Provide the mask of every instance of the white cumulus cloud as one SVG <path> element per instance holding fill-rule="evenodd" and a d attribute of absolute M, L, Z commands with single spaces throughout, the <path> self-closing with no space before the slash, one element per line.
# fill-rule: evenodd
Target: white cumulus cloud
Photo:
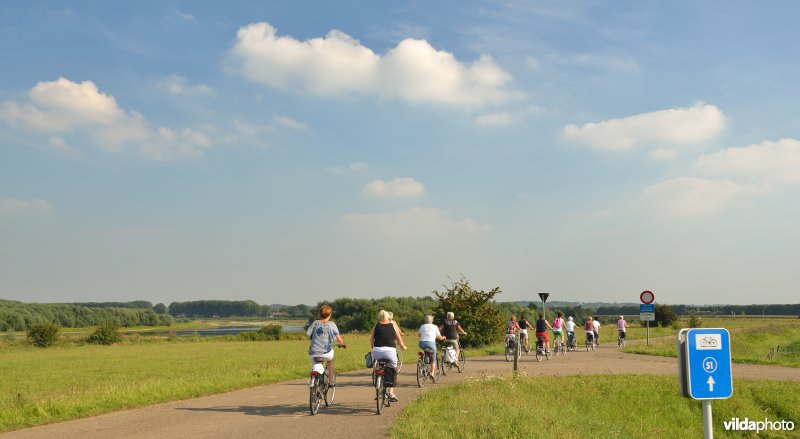
<path fill-rule="evenodd" d="M 776 142 L 767 141 L 744 147 L 730 148 L 702 156 L 697 159 L 696 166 L 697 170 L 706 174 L 718 176 L 729 176 L 753 178 L 763 181 L 780 182 L 800 182 L 800 141 L 793 139 L 782 139 Z"/>
<path fill-rule="evenodd" d="M 37 213 L 47 213 L 52 211 L 53 207 L 48 201 L 40 199 L 21 199 L 8 197 L 0 199 L 0 214 L 14 214 Z"/>
<path fill-rule="evenodd" d="M 516 116 L 509 112 L 505 111 L 504 112 L 488 113 L 477 116 L 475 120 L 478 125 L 484 127 L 504 126 L 512 124 L 516 122 L 517 120 Z"/>
<path fill-rule="evenodd" d="M 422 184 L 411 178 L 407 177 L 403 178 L 397 178 L 387 182 L 380 180 L 375 180 L 367 184 L 364 188 L 364 192 L 368 195 L 381 198 L 403 198 L 416 197 L 424 194 L 425 190 Z"/>
<path fill-rule="evenodd" d="M 612 151 L 623 151 L 642 146 L 662 147 L 666 145 L 689 145 L 711 139 L 725 129 L 726 121 L 724 114 L 716 106 L 701 103 L 690 107 L 664 110 L 595 123 L 588 123 L 582 126 L 571 124 L 564 127 L 562 133 L 562 139 L 586 145 L 594 149 Z"/>
<path fill-rule="evenodd" d="M 381 237 L 398 240 L 422 240 L 455 238 L 481 235 L 491 231 L 491 226 L 478 223 L 470 218 L 466 218 L 459 220 L 448 218 L 446 212 L 435 208 L 413 208 L 397 212 L 372 214 L 352 213 L 344 216 L 343 221 L 345 225 L 351 228 L 353 232 L 375 234 Z"/>
<path fill-rule="evenodd" d="M 324 37 L 300 41 L 290 36 L 278 36 L 276 28 L 265 22 L 248 25 L 239 29 L 236 42 L 230 53 L 232 68 L 250 80 L 278 88 L 300 90 L 320 95 L 363 94 L 402 99 L 410 102 L 454 105 L 479 106 L 507 101 L 520 95 L 505 89 L 512 77 L 497 65 L 487 54 L 469 64 L 458 61 L 452 53 L 433 48 L 427 41 L 407 38 L 383 55 L 377 54 L 352 37 L 338 30 L 332 30 Z"/>
<path fill-rule="evenodd" d="M 273 124 L 276 125 L 295 130 L 303 130 L 307 129 L 307 125 L 294 119 L 287 116 L 274 116 L 273 119 Z"/>
<path fill-rule="evenodd" d="M 715 215 L 725 210 L 744 197 L 757 194 L 761 192 L 756 188 L 725 179 L 714 180 L 690 177 L 682 177 L 669 180 L 646 188 L 642 191 L 640 199 L 637 203 L 637 210 L 642 214 L 674 218 L 681 218 L 704 217 Z"/>
<path fill-rule="evenodd" d="M 4 101 L 0 106 L 0 119 L 11 126 L 47 135 L 50 144 L 57 150 L 66 149 L 66 142 L 63 136 L 69 134 L 86 138 L 98 148 L 113 152 L 123 152 L 129 149 L 136 150 L 147 158 L 161 160 L 200 155 L 213 145 L 206 134 L 189 128 L 177 129 L 166 127 L 151 128 L 143 115 L 134 111 L 128 112 L 118 106 L 115 97 L 102 92 L 92 81 L 75 82 L 62 77 L 54 81 L 38 82 L 29 92 L 30 102 L 21 104 L 13 101 Z M 72 144 L 87 142 L 81 141 Z"/>
<path fill-rule="evenodd" d="M 190 85 L 185 77 L 177 75 L 171 75 L 163 81 L 161 85 L 166 91 L 173 95 L 194 96 L 207 96 L 215 94 L 209 86 L 202 84 Z"/>

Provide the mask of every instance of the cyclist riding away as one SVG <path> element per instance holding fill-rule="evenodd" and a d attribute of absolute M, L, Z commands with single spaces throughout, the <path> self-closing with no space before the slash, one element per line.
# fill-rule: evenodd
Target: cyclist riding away
<path fill-rule="evenodd" d="M 629 326 L 627 321 L 624 320 L 624 316 L 620 315 L 620 317 L 618 321 L 617 322 L 617 328 L 619 337 L 624 340 L 626 337 L 626 328 Z"/>
<path fill-rule="evenodd" d="M 506 325 L 506 346 L 513 346 L 508 343 L 515 340 L 517 332 L 521 332 L 521 328 L 516 320 L 516 317 L 512 315 L 510 321 Z"/>
<path fill-rule="evenodd" d="M 565 322 L 565 328 L 567 333 L 567 337 L 569 342 L 571 346 L 575 346 L 577 344 L 575 338 L 574 332 L 576 327 L 576 325 L 573 320 L 574 320 L 572 316 L 569 316 L 567 322 Z"/>
<path fill-rule="evenodd" d="M 447 312 L 445 321 L 443 325 L 439 327 L 445 337 L 445 346 L 449 345 L 453 346 L 455 350 L 456 358 L 459 358 L 460 348 L 458 340 L 459 338 L 459 333 L 467 336 L 467 332 L 462 329 L 459 323 L 455 318 L 453 312 Z"/>
<path fill-rule="evenodd" d="M 559 311 L 556 318 L 553 323 L 553 329 L 554 340 L 557 336 L 560 340 L 563 347 L 564 345 L 564 326 L 565 322 L 563 318 L 563 312 Z"/>
<path fill-rule="evenodd" d="M 539 318 L 536 322 L 536 331 L 535 335 L 537 339 L 537 343 L 539 336 L 543 337 L 544 348 L 546 352 L 549 352 L 549 341 L 547 335 L 547 329 L 553 329 L 550 323 L 544 318 L 544 314 L 540 312 Z"/>
<path fill-rule="evenodd" d="M 329 383 L 329 387 L 335 387 L 335 373 L 333 343 L 334 341 L 341 346 L 344 343 L 337 326 L 330 318 L 332 313 L 332 308 L 327 305 L 323 305 L 320 309 L 320 319 L 313 322 L 308 328 L 307 333 L 310 340 L 310 346 L 308 354 L 313 367 L 315 357 L 321 357 L 325 359 L 327 363 L 327 371 Z"/>
<path fill-rule="evenodd" d="M 529 344 L 528 329 L 532 329 L 533 327 L 527 320 L 525 315 L 523 314 L 520 318 L 518 325 L 520 329 L 520 339 L 524 345 L 528 352 L 530 347 Z"/>
<path fill-rule="evenodd" d="M 387 391 L 390 402 L 396 402 L 397 398 L 393 391 L 394 386 L 396 385 L 397 375 L 396 371 L 398 362 L 396 345 L 399 345 L 403 350 L 407 349 L 400 333 L 396 328 L 396 323 L 390 320 L 388 312 L 382 309 L 378 314 L 379 321 L 373 328 L 370 342 L 372 347 L 372 353 L 374 361 L 383 360 L 388 360 L 387 369 L 391 369 L 391 373 L 394 377 L 394 380 L 387 379 L 386 383 L 392 383 L 391 387 L 387 385 Z"/>
<path fill-rule="evenodd" d="M 594 319 L 592 323 L 593 323 L 593 329 L 594 333 L 595 345 L 599 347 L 599 336 L 600 324 L 599 319 Z"/>
<path fill-rule="evenodd" d="M 438 357 L 435 341 L 445 339 L 445 337 L 441 335 L 439 328 L 433 324 L 433 315 L 425 315 L 425 324 L 421 325 L 418 332 L 420 340 L 418 344 L 421 350 L 430 349 L 434 352 L 431 364 L 431 380 L 435 383 L 436 364 Z"/>
<path fill-rule="evenodd" d="M 589 316 L 586 321 L 584 328 L 586 335 L 587 342 L 594 343 L 594 329 L 593 320 L 591 316 Z"/>

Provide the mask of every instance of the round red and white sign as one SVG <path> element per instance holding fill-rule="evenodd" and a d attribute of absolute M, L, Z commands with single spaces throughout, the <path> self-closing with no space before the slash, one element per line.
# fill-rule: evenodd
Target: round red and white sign
<path fill-rule="evenodd" d="M 654 295 L 651 291 L 647 290 L 643 291 L 640 295 L 640 301 L 644 304 L 649 304 L 653 303 L 654 299 Z"/>

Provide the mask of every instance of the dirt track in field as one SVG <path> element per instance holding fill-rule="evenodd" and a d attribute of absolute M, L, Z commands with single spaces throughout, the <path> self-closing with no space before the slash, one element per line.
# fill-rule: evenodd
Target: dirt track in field
<path fill-rule="evenodd" d="M 494 376 L 512 373 L 512 363 L 506 362 L 503 356 L 468 357 L 464 373 L 451 373 L 435 384 L 419 389 L 416 384 L 415 364 L 406 364 L 401 371 L 396 392 L 401 401 L 385 409 L 382 415 L 376 414 L 369 369 L 338 374 L 336 398 L 332 407 L 322 406 L 315 417 L 309 414 L 307 380 L 298 380 L 188 400 L 173 402 L 0 434 L 0 439 L 25 438 L 253 438 L 366 438 L 385 437 L 391 424 L 405 405 L 419 394 L 431 388 L 453 384 L 472 377 Z M 523 356 L 520 362 L 520 371 L 528 375 L 622 374 L 628 373 L 670 375 L 677 377 L 677 361 L 673 358 L 625 354 L 609 343 L 592 352 L 581 350 L 537 363 L 533 356 Z M 733 378 L 772 379 L 800 381 L 800 368 L 733 364 Z"/>

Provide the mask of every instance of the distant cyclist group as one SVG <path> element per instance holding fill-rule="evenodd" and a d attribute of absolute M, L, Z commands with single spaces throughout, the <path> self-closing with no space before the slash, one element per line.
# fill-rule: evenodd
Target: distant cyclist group
<path fill-rule="evenodd" d="M 505 326 L 507 349 L 512 346 L 518 336 L 521 350 L 530 351 L 530 345 L 528 329 L 535 328 L 535 337 L 537 341 L 537 349 L 541 349 L 548 353 L 550 352 L 550 341 L 547 331 L 552 331 L 554 344 L 558 347 L 562 347 L 576 349 L 577 343 L 575 332 L 577 325 L 574 321 L 574 316 L 569 316 L 565 321 L 563 313 L 559 311 L 551 324 L 545 317 L 543 313 L 538 313 L 538 318 L 532 326 L 523 313 L 517 321 L 516 316 L 512 316 Z M 584 327 L 587 350 L 599 346 L 600 340 L 600 320 L 589 315 L 584 322 Z M 622 315 L 617 319 L 618 341 L 619 346 L 624 346 L 628 324 Z"/>
<path fill-rule="evenodd" d="M 310 340 L 308 355 L 312 366 L 311 378 L 309 382 L 311 390 L 311 413 L 315 414 L 322 399 L 328 406 L 332 403 L 336 385 L 333 345 L 347 348 L 336 324 L 331 320 L 332 308 L 324 304 L 319 310 L 319 318 L 310 324 L 306 332 Z M 398 348 L 407 350 L 402 331 L 390 311 L 380 310 L 377 315 L 378 321 L 371 330 L 370 344 L 371 348 L 367 361 L 373 369 L 373 383 L 376 389 L 376 399 L 379 414 L 384 405 L 399 400 L 393 389 L 397 386 Z M 465 360 L 459 340 L 459 335 L 468 335 L 451 311 L 440 325 L 435 325 L 433 316 L 428 314 L 418 331 L 421 364 L 426 364 L 426 378 L 435 383 L 440 371 L 436 367 L 456 367 L 461 372 Z M 540 312 L 537 319 L 532 325 L 523 314 L 519 320 L 514 315 L 505 325 L 507 353 L 511 342 L 519 341 L 521 349 L 530 350 L 528 331 L 533 328 L 537 344 L 537 353 L 542 351 L 550 355 L 550 341 L 547 330 L 551 330 L 556 349 L 575 349 L 577 345 L 575 333 L 577 325 L 571 315 L 565 320 L 562 312 L 558 312 L 552 324 Z M 599 346 L 600 321 L 590 316 L 585 319 L 584 327 L 587 349 Z M 622 315 L 617 322 L 619 346 L 624 346 L 628 324 Z M 449 358 L 440 360 L 436 342 L 442 342 Z M 418 383 L 420 378 L 418 368 Z"/>

